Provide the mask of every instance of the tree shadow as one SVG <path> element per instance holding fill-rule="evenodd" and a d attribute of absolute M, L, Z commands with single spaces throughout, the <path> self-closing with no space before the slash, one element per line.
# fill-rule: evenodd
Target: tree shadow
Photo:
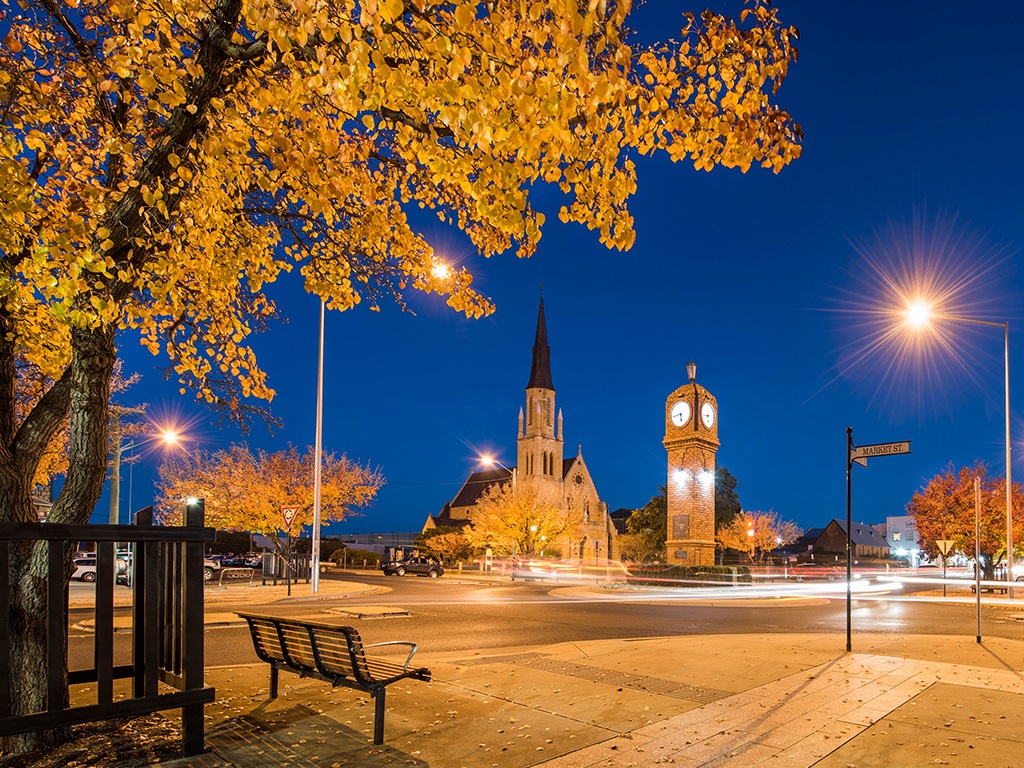
<path fill-rule="evenodd" d="M 262 704 L 248 713 L 228 718 L 207 731 L 206 743 L 220 757 L 236 768 L 266 768 L 271 765 L 301 768 L 317 768 L 334 764 L 366 766 L 400 765 L 427 768 L 428 764 L 419 758 L 387 745 L 372 745 L 365 734 L 307 706 L 298 705 L 284 709 L 269 708 Z"/>

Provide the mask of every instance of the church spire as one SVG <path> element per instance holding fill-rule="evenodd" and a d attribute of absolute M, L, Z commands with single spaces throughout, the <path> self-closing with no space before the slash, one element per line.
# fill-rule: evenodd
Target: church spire
<path fill-rule="evenodd" d="M 548 389 L 554 391 L 550 368 L 550 350 L 547 339 L 543 297 L 541 296 L 535 341 L 533 348 L 533 356 L 530 377 L 527 389 L 537 388 Z"/>

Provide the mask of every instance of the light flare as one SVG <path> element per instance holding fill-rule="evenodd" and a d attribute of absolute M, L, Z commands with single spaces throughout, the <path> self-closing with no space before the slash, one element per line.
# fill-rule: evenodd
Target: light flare
<path fill-rule="evenodd" d="M 831 377 L 817 392 L 841 381 L 852 383 L 856 392 L 870 392 L 870 404 L 892 410 L 908 410 L 924 421 L 938 410 L 951 411 L 953 402 L 969 391 L 975 397 L 979 387 L 997 402 L 1002 396 L 991 372 L 1001 370 L 1001 348 L 985 327 L 954 322 L 957 317 L 996 323 L 1012 315 L 1013 299 L 1000 289 L 1009 283 L 1005 267 L 1011 256 L 1004 247 L 987 245 L 984 239 L 948 217 L 916 215 L 910 223 L 892 223 L 867 242 L 853 242 L 858 257 L 852 287 L 843 290 L 833 309 L 847 341 L 838 347 L 838 359 Z"/>

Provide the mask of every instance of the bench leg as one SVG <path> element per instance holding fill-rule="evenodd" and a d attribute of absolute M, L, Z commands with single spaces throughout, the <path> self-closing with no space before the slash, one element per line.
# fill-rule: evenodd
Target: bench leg
<path fill-rule="evenodd" d="M 278 679 L 279 671 L 276 665 L 272 664 L 270 666 L 270 699 L 275 699 L 278 695 Z"/>
<path fill-rule="evenodd" d="M 371 695 L 375 700 L 374 731 L 374 735 L 373 744 L 378 745 L 383 744 L 384 740 L 385 693 L 385 687 L 382 686 L 372 691 Z"/>

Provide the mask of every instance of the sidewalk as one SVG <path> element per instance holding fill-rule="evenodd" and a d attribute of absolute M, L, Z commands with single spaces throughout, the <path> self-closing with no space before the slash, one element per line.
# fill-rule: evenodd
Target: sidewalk
<path fill-rule="evenodd" d="M 977 765 L 1000 768 L 1020 765 L 1024 738 L 1024 643 L 991 638 L 979 646 L 971 637 L 854 635 L 854 653 L 844 653 L 845 637 L 826 635 L 719 635 L 595 641 L 458 654 L 417 654 L 416 662 L 433 670 L 432 683 L 404 682 L 388 687 L 385 746 L 371 745 L 373 704 L 365 694 L 282 673 L 279 699 L 267 701 L 268 672 L 265 663 L 208 669 L 208 683 L 217 688 L 217 701 L 207 708 L 207 755 L 166 763 L 174 767 L 227 768 L 408 765 L 435 768 L 517 768 L 540 765 L 552 768 L 587 768 L 591 766 L 784 766 L 788 768 L 867 768 L 875 766 Z"/>

